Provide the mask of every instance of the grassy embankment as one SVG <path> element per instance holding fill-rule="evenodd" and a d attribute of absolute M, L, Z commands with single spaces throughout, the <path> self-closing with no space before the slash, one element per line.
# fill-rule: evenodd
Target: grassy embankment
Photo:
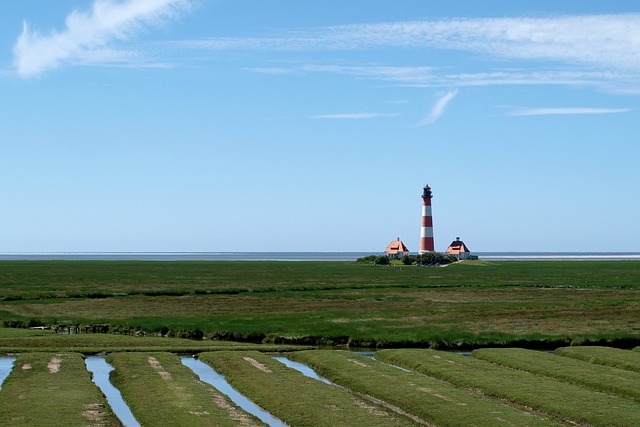
<path fill-rule="evenodd" d="M 343 389 L 307 377 L 295 370 L 288 368 L 271 357 L 257 352 L 217 352 L 200 354 L 199 359 L 211 365 L 218 372 L 223 375 L 231 385 L 261 407 L 291 426 L 311 425 L 316 426 L 404 426 L 415 425 L 409 418 L 399 415 L 369 401 L 355 396 Z"/>
<path fill-rule="evenodd" d="M 336 383 L 358 393 L 370 396 L 393 405 L 429 423 L 439 426 L 556 426 L 563 425 L 554 419 L 508 405 L 499 401 L 452 385 L 446 382 L 414 372 L 406 372 L 374 360 L 347 351 L 330 351 L 317 350 L 291 353 L 287 357 L 311 366 L 318 373 Z"/>
<path fill-rule="evenodd" d="M 261 421 L 240 409 L 227 398 L 209 385 L 201 382 L 191 370 L 182 364 L 178 356 L 168 353 L 114 353 L 108 356 L 107 360 L 115 369 L 111 375 L 111 381 L 119 389 L 132 412 L 141 425 L 156 426 L 160 427 L 187 426 L 255 426 L 264 425 Z"/>
<path fill-rule="evenodd" d="M 498 365 L 482 360 L 453 353 L 433 350 L 381 350 L 375 353 L 378 359 L 442 379 L 456 385 L 473 390 L 479 390 L 486 395 L 505 400 L 537 410 L 575 423 L 596 426 L 631 426 L 640 425 L 640 404 L 636 401 L 622 397 L 592 390 L 573 384 Z"/>
<path fill-rule="evenodd" d="M 100 390 L 91 382 L 91 374 L 86 370 L 84 360 L 80 354 L 70 353 L 30 353 L 17 356 L 13 370 L 2 386 L 0 393 L 0 426 L 48 427 L 54 425 L 69 427 L 78 426 L 122 426 L 119 421 L 112 412 Z"/>
<path fill-rule="evenodd" d="M 568 347 L 556 349 L 556 354 L 563 356 L 585 361 L 595 364 L 599 364 L 636 372 L 640 372 L 640 352 L 631 352 L 615 348 L 595 346 L 589 346 L 587 347 Z"/>
<path fill-rule="evenodd" d="M 171 336 L 187 336 L 260 342 L 395 347 L 407 346 L 464 347 L 514 345 L 546 347 L 589 342 L 600 342 L 625 346 L 637 345 L 640 341 L 640 263 L 635 261 L 541 262 L 466 262 L 441 268 L 409 266 L 374 266 L 345 262 L 239 262 L 3 261 L 0 265 L 0 322 L 6 326 L 90 324 L 108 324 L 111 331 L 162 333 Z"/>
<path fill-rule="evenodd" d="M 126 351 L 145 352 L 152 352 L 197 353 L 205 351 L 230 350 L 254 350 L 271 352 L 286 351 L 291 351 L 308 348 L 303 346 L 259 344 L 245 344 L 234 342 L 203 340 L 196 340 L 161 337 L 143 337 L 123 335 L 101 334 L 84 334 L 68 335 L 56 334 L 51 331 L 33 331 L 21 329 L 0 328 L 0 354 L 31 352 L 57 352 L 64 351 L 81 353 L 87 355 L 92 355 L 107 352 L 122 352 Z"/>
<path fill-rule="evenodd" d="M 600 391 L 640 400 L 640 373 L 620 369 L 607 366 L 590 364 L 586 362 L 539 351 L 513 348 L 505 349 L 481 349 L 473 351 L 473 356 L 477 358 L 509 367 L 583 386 Z"/>

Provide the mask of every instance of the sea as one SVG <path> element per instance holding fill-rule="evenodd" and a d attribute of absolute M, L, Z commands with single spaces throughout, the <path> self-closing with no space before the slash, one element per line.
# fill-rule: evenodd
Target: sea
<path fill-rule="evenodd" d="M 0 260 L 106 260 L 159 261 L 207 261 L 226 260 L 249 261 L 352 261 L 372 254 L 372 252 L 46 252 L 41 253 L 0 253 Z M 535 260 L 539 261 L 554 260 L 640 260 L 640 252 L 476 252 L 472 252 L 481 260 L 495 261 Z"/>

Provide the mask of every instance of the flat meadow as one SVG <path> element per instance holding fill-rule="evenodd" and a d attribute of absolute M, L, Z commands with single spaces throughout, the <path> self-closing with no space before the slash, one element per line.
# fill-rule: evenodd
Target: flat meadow
<path fill-rule="evenodd" d="M 112 383 L 119 389 L 132 412 L 141 425 L 156 426 L 167 426 L 220 427 L 241 425 L 246 426 L 260 426 L 265 424 L 247 414 L 235 405 L 225 396 L 210 386 L 196 379 L 196 375 L 188 368 L 181 363 L 177 355 L 164 352 L 111 353 L 107 360 L 116 369 L 111 376 Z"/>
<path fill-rule="evenodd" d="M 218 261 L 169 262 L 153 261 L 1 261 L 0 266 L 0 324 L 7 326 L 68 326 L 105 325 L 109 332 L 271 343 L 342 345 L 365 347 L 403 347 L 472 348 L 483 346 L 519 345 L 529 347 L 556 347 L 572 343 L 613 343 L 627 347 L 640 344 L 640 261 L 512 261 L 496 262 L 468 261 L 443 267 L 377 266 L 352 262 Z"/>
<path fill-rule="evenodd" d="M 0 393 L 0 425 L 7 426 L 42 427 L 54 425 L 65 426 L 122 426 L 111 410 L 105 398 L 91 381 L 91 376 L 85 368 L 84 360 L 81 354 L 64 352 L 66 353 L 26 353 L 18 355 L 11 374 L 3 384 Z"/>
<path fill-rule="evenodd" d="M 269 425 L 347 426 L 356 425 L 389 426 L 417 425 L 440 426 L 636 426 L 640 423 L 640 402 L 633 387 L 619 386 L 620 378 L 633 382 L 638 374 L 634 370 L 610 367 L 594 356 L 602 355 L 604 347 L 580 347 L 582 357 L 592 356 L 591 361 L 572 358 L 559 348 L 555 355 L 544 351 L 514 348 L 482 349 L 468 355 L 429 349 L 386 349 L 367 355 L 341 350 L 302 350 L 274 353 L 221 345 L 217 349 L 200 353 L 195 357 L 219 373 L 240 393 L 281 422 Z M 173 352 L 149 351 L 109 351 L 105 359 L 116 369 L 110 373 L 110 381 L 117 387 L 136 420 L 143 426 L 181 426 L 264 425 L 235 400 L 231 401 L 218 386 L 209 385 Z M 96 385 L 91 383 L 81 352 L 24 352 L 14 355 L 13 368 L 0 389 L 0 424 L 16 426 L 121 426 L 116 409 L 111 407 Z M 282 363 L 283 357 L 304 363 L 331 381 L 327 383 L 310 378 Z M 608 360 L 636 361 L 640 351 L 618 350 L 608 354 Z M 164 338 L 168 341 L 182 341 L 175 338 Z"/>
<path fill-rule="evenodd" d="M 449 352 L 426 349 L 379 350 L 375 354 L 376 359 L 430 376 L 468 390 L 473 390 L 486 396 L 524 408 L 529 408 L 561 421 L 579 425 L 600 426 L 640 426 L 640 405 L 634 394 L 615 386 L 617 381 L 611 373 L 603 374 L 600 365 L 571 360 L 567 361 L 560 355 L 547 355 L 539 350 L 529 354 L 519 349 L 506 348 L 489 351 L 480 350 L 471 357 Z M 564 364 L 567 370 L 574 370 L 574 376 L 569 372 L 559 375 L 553 361 Z M 581 375 L 591 378 L 599 378 L 604 384 L 582 380 Z M 527 365 L 527 360 L 537 360 L 536 367 L 530 370 Z M 620 377 L 626 376 L 625 370 L 619 370 Z"/>

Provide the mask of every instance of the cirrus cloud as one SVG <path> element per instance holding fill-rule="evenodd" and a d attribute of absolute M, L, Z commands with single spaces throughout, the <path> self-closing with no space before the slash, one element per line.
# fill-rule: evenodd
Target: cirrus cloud
<path fill-rule="evenodd" d="M 427 116 L 420 121 L 419 126 L 423 126 L 430 125 L 434 123 L 441 117 L 449 103 L 450 103 L 457 94 L 457 90 L 450 90 L 439 97 L 429 112 Z"/>
<path fill-rule="evenodd" d="M 512 111 L 507 115 L 514 116 L 527 116 L 550 115 L 573 115 L 596 114 L 608 114 L 628 112 L 632 110 L 628 108 L 600 108 L 578 107 L 554 107 L 552 108 L 525 108 Z"/>
<path fill-rule="evenodd" d="M 14 47 L 14 63 L 19 75 L 23 77 L 32 77 L 58 67 L 65 63 L 110 63 L 127 60 L 130 54 L 109 48 L 108 44 L 114 40 L 125 40 L 147 25 L 159 24 L 167 18 L 174 16 L 178 10 L 189 8 L 190 0 L 128 0 L 124 1 L 108 0 L 96 0 L 90 12 L 73 11 L 67 18 L 64 31 L 54 31 L 48 35 L 42 35 L 30 28 L 28 23 L 23 23 L 23 30 Z"/>
<path fill-rule="evenodd" d="M 325 114 L 310 116 L 310 118 L 315 119 L 367 119 L 385 117 L 393 117 L 399 115 L 396 113 L 336 113 L 332 114 Z"/>
<path fill-rule="evenodd" d="M 257 37 L 229 37 L 176 41 L 173 46 L 186 49 L 211 50 L 276 50 L 280 51 L 321 50 L 353 50 L 379 48 L 393 48 L 440 49 L 478 52 L 500 58 L 527 60 L 547 60 L 571 64 L 582 64 L 607 69 L 636 70 L 640 65 L 640 14 L 635 13 L 588 15 L 574 15 L 538 18 L 526 17 L 492 18 L 457 18 L 421 21 L 410 21 L 332 26 L 288 31 L 279 36 Z"/>
<path fill-rule="evenodd" d="M 347 51 L 393 49 L 411 49 L 413 66 L 397 64 L 302 65 L 273 69 L 258 68 L 248 69 L 257 72 L 308 72 L 352 75 L 359 78 L 382 79 L 409 86 L 442 87 L 505 85 L 537 85 L 591 86 L 610 93 L 640 94 L 640 78 L 637 72 L 640 67 L 640 13 L 623 13 L 621 14 L 575 15 L 541 17 L 457 18 L 417 21 L 406 21 L 330 26 L 281 31 L 278 35 L 270 34 L 264 37 L 229 37 L 175 41 L 167 45 L 182 52 L 235 50 L 240 51 L 271 51 L 285 53 L 292 51 Z M 449 66 L 431 66 L 434 50 L 468 52 L 490 61 L 466 63 L 474 66 L 461 69 Z M 421 66 L 415 63 L 421 58 L 427 62 Z"/>

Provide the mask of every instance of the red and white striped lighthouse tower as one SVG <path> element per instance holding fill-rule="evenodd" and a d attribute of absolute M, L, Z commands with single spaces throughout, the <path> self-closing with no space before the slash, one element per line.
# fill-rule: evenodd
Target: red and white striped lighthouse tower
<path fill-rule="evenodd" d="M 431 189 L 428 185 L 424 185 L 422 197 L 423 201 L 422 214 L 422 222 L 419 254 L 421 254 L 434 251 L 434 245 L 433 228 L 431 202 L 432 194 Z"/>

